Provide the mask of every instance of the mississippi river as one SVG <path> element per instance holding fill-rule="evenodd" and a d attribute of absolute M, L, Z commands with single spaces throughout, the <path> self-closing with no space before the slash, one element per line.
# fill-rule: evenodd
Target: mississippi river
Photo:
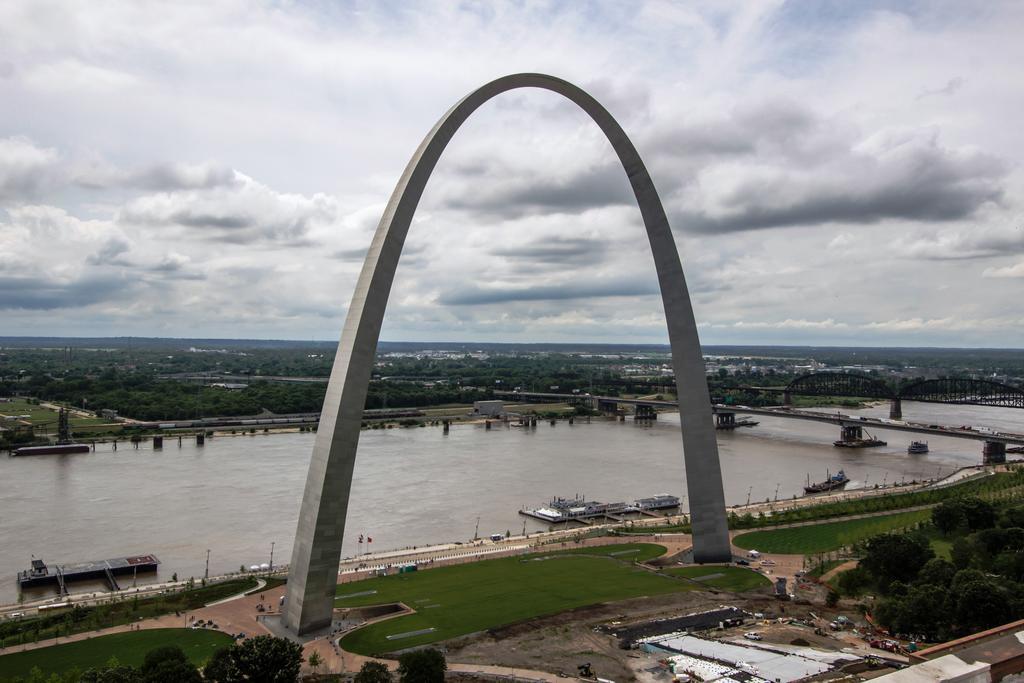
<path fill-rule="evenodd" d="M 314 435 L 308 432 L 247 436 L 216 436 L 201 447 L 167 437 L 162 451 L 122 444 L 115 453 L 108 444 L 89 454 L 0 459 L 0 541 L 0 603 L 16 600 L 15 573 L 28 567 L 32 557 L 60 563 L 153 552 L 161 559 L 160 578 L 203 576 L 208 548 L 211 575 L 269 561 L 273 541 L 275 564 L 288 562 Z M 360 533 L 374 540 L 361 549 L 379 550 L 472 539 L 479 519 L 479 535 L 523 531 L 522 506 L 536 507 L 553 497 L 580 494 L 610 503 L 666 492 L 686 496 L 678 415 L 662 414 L 654 424 L 609 421 L 542 423 L 535 429 L 454 425 L 446 436 L 439 427 L 363 431 L 342 554 L 355 555 Z M 981 442 L 929 437 L 931 453 L 910 457 L 905 451 L 914 434 L 877 431 L 888 447 L 856 450 L 831 447 L 839 429 L 830 425 L 762 417 L 760 426 L 718 433 L 727 501 L 732 504 L 799 495 L 807 477 L 816 482 L 842 468 L 852 480 L 850 487 L 932 477 L 981 461 Z M 943 424 L 984 426 L 1024 433 L 1024 410 L 903 403 L 905 419 Z M 880 406 L 859 413 L 885 417 L 888 409 Z M 547 529 L 541 522 L 527 521 L 527 531 Z"/>

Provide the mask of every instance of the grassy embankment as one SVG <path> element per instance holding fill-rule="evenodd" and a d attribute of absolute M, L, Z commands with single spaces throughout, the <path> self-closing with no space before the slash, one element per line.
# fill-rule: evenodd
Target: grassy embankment
<path fill-rule="evenodd" d="M 48 647 L 0 656 L 0 681 L 18 676 L 27 678 L 34 667 L 40 669 L 44 675 L 61 674 L 73 668 L 83 670 L 104 666 L 113 656 L 122 664 L 137 667 L 141 665 L 147 652 L 160 646 L 179 646 L 196 666 L 203 665 L 216 650 L 229 645 L 233 642 L 231 637 L 218 631 L 183 629 L 153 629 L 115 634 Z"/>
<path fill-rule="evenodd" d="M 913 526 L 931 518 L 931 509 L 858 519 L 771 530 L 756 531 L 736 536 L 733 541 L 735 546 L 749 550 L 754 549 L 764 552 L 788 554 L 810 554 L 827 552 L 851 545 L 873 536 Z"/>
<path fill-rule="evenodd" d="M 339 586 L 336 607 L 350 607 L 402 602 L 417 613 L 383 621 L 355 631 L 342 639 L 344 649 L 363 654 L 382 653 L 429 643 L 602 602 L 696 590 L 702 585 L 729 590 L 745 590 L 762 585 L 762 578 L 748 570 L 726 567 L 698 567 L 696 576 L 721 574 L 702 582 L 676 580 L 679 575 L 674 568 L 660 573 L 634 565 L 665 553 L 665 547 L 652 544 L 624 544 L 503 558 L 371 579 Z M 736 573 L 752 575 L 753 579 Z"/>
<path fill-rule="evenodd" d="M 135 622 L 142 618 L 149 618 L 200 607 L 210 602 L 232 596 L 256 587 L 257 583 L 254 578 L 240 578 L 189 590 L 183 590 L 146 598 L 119 599 L 109 603 L 90 606 L 73 606 L 66 609 L 53 611 L 39 617 L 7 621 L 0 625 L 0 646 L 8 647 L 55 637 L 64 637 L 78 633 Z"/>

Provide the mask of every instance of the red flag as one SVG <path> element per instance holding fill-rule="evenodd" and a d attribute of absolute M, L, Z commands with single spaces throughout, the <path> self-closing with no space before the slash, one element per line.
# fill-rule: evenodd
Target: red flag
<path fill-rule="evenodd" d="M 367 543 L 372 543 L 372 539 L 371 537 L 367 537 Z"/>

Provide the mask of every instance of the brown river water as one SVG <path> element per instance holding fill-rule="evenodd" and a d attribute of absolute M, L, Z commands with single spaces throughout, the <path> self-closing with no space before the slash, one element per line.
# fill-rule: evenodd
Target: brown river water
<path fill-rule="evenodd" d="M 56 564 L 149 553 L 161 558 L 159 578 L 202 576 L 209 548 L 211 575 L 269 561 L 273 541 L 275 565 L 288 561 L 314 436 L 310 432 L 214 437 L 198 448 L 192 440 L 165 439 L 164 449 L 99 446 L 96 453 L 0 459 L 0 604 L 17 600 L 15 575 L 35 557 Z M 585 495 L 592 500 L 621 501 L 662 493 L 686 495 L 681 441 L 677 414 L 662 414 L 654 424 L 609 421 L 542 423 L 535 429 L 454 425 L 446 436 L 439 427 L 363 431 L 342 554 L 356 555 L 358 535 L 373 537 L 373 551 L 472 539 L 479 520 L 479 535 L 523 531 L 520 507 L 536 507 L 555 496 Z M 807 477 L 816 482 L 842 468 L 852 480 L 850 486 L 934 477 L 981 461 L 981 442 L 927 436 L 931 453 L 909 457 L 905 451 L 914 434 L 877 430 L 889 446 L 871 449 L 836 449 L 837 426 L 781 418 L 760 418 L 761 425 L 718 434 L 728 504 L 799 495 Z M 904 403 L 904 419 L 951 425 L 971 424 L 1024 434 L 1024 410 Z M 850 413 L 887 417 L 887 407 L 880 406 Z M 527 531 L 546 530 L 547 524 L 527 520 Z"/>

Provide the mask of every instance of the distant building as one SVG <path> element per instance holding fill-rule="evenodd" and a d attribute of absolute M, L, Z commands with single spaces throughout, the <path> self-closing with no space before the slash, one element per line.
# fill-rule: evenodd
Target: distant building
<path fill-rule="evenodd" d="M 100 409 L 100 417 L 110 420 L 117 419 L 119 416 L 117 410 L 111 409 Z"/>
<path fill-rule="evenodd" d="M 473 405 L 473 415 L 492 417 L 500 417 L 505 411 L 504 406 L 504 402 L 500 400 L 485 400 L 483 401 L 475 401 Z"/>

